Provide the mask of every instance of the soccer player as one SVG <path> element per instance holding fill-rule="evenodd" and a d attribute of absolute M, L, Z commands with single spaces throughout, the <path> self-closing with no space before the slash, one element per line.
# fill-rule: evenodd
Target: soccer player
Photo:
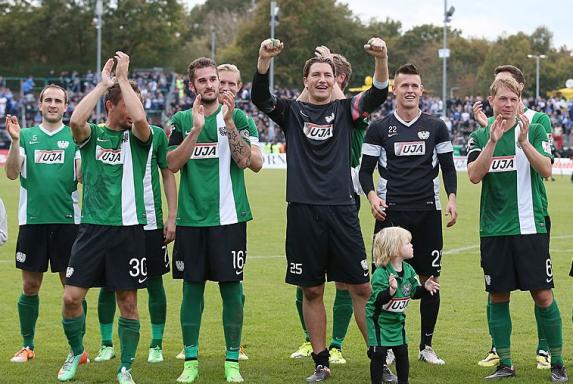
<path fill-rule="evenodd" d="M 351 98 L 331 101 L 335 78 L 335 66 L 331 59 L 322 57 L 313 57 L 305 63 L 303 71 L 304 84 L 309 96 L 309 103 L 278 98 L 270 93 L 268 74 L 271 59 L 279 54 L 285 45 L 278 40 L 268 39 L 261 42 L 257 67 L 251 94 L 253 103 L 276 122 L 285 133 L 288 148 L 287 165 L 287 219 L 286 250 L 287 262 L 286 283 L 302 287 L 304 320 L 310 337 L 315 370 L 306 380 L 314 383 L 330 377 L 329 352 L 326 346 L 326 314 L 323 300 L 325 277 L 330 281 L 345 282 L 352 297 L 355 318 L 365 340 L 367 336 L 364 313 L 370 293 L 368 265 L 357 215 L 350 169 L 351 136 L 357 120 L 366 116 L 377 108 L 385 101 L 388 91 L 387 51 L 385 42 L 378 38 L 371 38 L 363 48 L 375 59 L 374 83 L 372 88 Z"/>
<path fill-rule="evenodd" d="M 234 94 L 226 91 L 223 96 L 223 104 L 219 103 L 220 84 L 215 61 L 207 58 L 198 58 L 189 65 L 190 89 L 197 95 L 191 110 L 178 112 L 171 119 L 170 151 L 167 156 L 169 167 L 173 172 L 181 171 L 176 236 L 173 257 L 174 265 L 173 272 L 174 278 L 183 279 L 183 299 L 181 305 L 181 319 L 185 356 L 184 370 L 176 381 L 187 383 L 195 381 L 198 376 L 198 343 L 205 285 L 207 280 L 218 281 L 223 304 L 223 325 L 226 343 L 225 377 L 228 382 L 243 382 L 238 363 L 243 320 L 242 281 L 246 255 L 246 222 L 253 219 L 246 193 L 243 170 L 250 165 L 251 151 L 250 142 L 258 140 L 258 132 L 250 128 L 244 112 L 234 108 Z"/>
<path fill-rule="evenodd" d="M 547 342 L 542 333 L 542 328 L 539 323 L 538 311 L 534 310 L 535 314 L 538 334 L 538 342 L 536 360 L 537 369 L 550 369 L 551 363 Z M 526 107 L 520 103 L 519 110 L 523 107 L 523 113 L 528 119 L 531 124 L 541 124 L 547 133 L 549 143 L 552 143 L 552 130 L 551 121 L 548 115 L 544 113 L 535 111 Z M 512 78 L 518 83 L 520 92 L 522 92 L 525 86 L 525 79 L 521 70 L 515 66 L 509 65 L 502 65 L 495 68 L 494 73 L 495 79 L 502 78 Z M 548 241 L 550 237 L 551 220 L 548 211 L 548 201 L 544 183 L 541 183 L 539 192 L 546 224 Z M 483 111 L 481 102 L 476 102 L 473 107 L 474 115 L 477 121 L 482 127 L 486 127 L 494 121 L 494 117 L 487 118 Z M 499 364 L 499 356 L 496 351 L 495 347 L 492 342 L 492 347 L 484 359 L 480 360 L 477 365 L 489 367 Z M 489 320 L 491 308 L 491 303 L 488 297 L 486 313 Z"/>
<path fill-rule="evenodd" d="M 329 346 L 329 363 L 334 364 L 345 364 L 346 360 L 342 354 L 342 346 L 353 314 L 352 299 L 349 292 L 344 283 L 335 282 L 336 288 L 332 319 L 332 334 Z M 315 55 L 331 58 L 334 63 L 336 80 L 331 101 L 346 98 L 344 91 L 349 83 L 352 72 L 352 66 L 342 54 L 332 54 L 326 46 L 320 46 L 316 48 Z M 358 213 L 360 206 L 360 196 L 361 190 L 358 179 L 358 171 L 360 163 L 361 148 L 368 123 L 367 119 L 357 119 L 355 128 L 352 132 L 351 147 L 351 172 L 354 189 L 354 197 Z M 291 354 L 290 358 L 300 358 L 310 356 L 312 351 L 310 340 L 304 321 L 303 312 L 303 297 L 302 288 L 296 287 L 296 307 L 304 333 L 305 341 L 296 351 Z M 308 92 L 305 88 L 297 100 L 308 103 Z"/>
<path fill-rule="evenodd" d="M 374 234 L 384 228 L 399 225 L 412 233 L 415 253 L 411 263 L 420 277 L 422 285 L 432 275 L 437 281 L 440 274 L 443 243 L 438 173 L 441 168 L 448 201 L 445 214 L 450 215 L 447 227 L 454 225 L 457 219 L 456 198 L 457 178 L 453 158 L 453 148 L 446 125 L 441 119 L 420 112 L 419 104 L 423 89 L 420 73 L 413 64 L 405 64 L 397 69 L 394 79 L 394 94 L 396 98 L 396 111 L 384 119 L 372 122 L 366 134 L 362 150 L 363 157 L 360 172 L 361 185 L 370 202 L 372 214 L 376 220 Z M 421 326 L 421 338 L 419 348 L 419 359 L 434 364 L 442 365 L 445 361 L 438 357 L 432 347 L 432 339 L 440 305 L 440 294 L 422 296 L 420 304 Z M 372 175 L 377 164 L 381 179 L 375 192 Z"/>
<path fill-rule="evenodd" d="M 71 350 L 58 374 L 59 381 L 67 381 L 74 378 L 79 364 L 85 354 L 81 330 L 85 323 L 85 315 L 80 304 L 91 286 L 99 286 L 115 291 L 121 316 L 118 321 L 121 352 L 121 359 L 116 378 L 120 384 L 132 384 L 131 366 L 135 356 L 140 334 L 140 326 L 137 308 L 137 289 L 144 288 L 147 282 L 147 262 L 145 254 L 145 236 L 143 226 L 147 223 L 143 192 L 143 181 L 153 134 L 149 126 L 136 84 L 128 80 L 129 57 L 119 50 L 104 66 L 100 82 L 75 108 L 70 121 L 75 142 L 79 145 L 82 157 L 83 189 L 82 219 L 78 235 L 73 247 L 66 275 L 66 283 L 64 291 L 63 326 Z M 105 126 L 88 123 L 94 108 L 101 96 L 104 96 L 107 119 Z M 115 59 L 117 63 L 115 70 L 117 83 L 111 77 Z"/>
<path fill-rule="evenodd" d="M 242 86 L 240 71 L 234 64 L 222 64 L 217 67 L 220 85 L 219 96 L 218 100 L 222 106 L 224 103 L 225 92 L 232 92 L 234 99 Z M 251 147 L 251 156 L 249 165 L 249 169 L 255 172 L 259 172 L 262 168 L 263 164 L 262 152 L 258 144 L 258 136 L 252 135 L 249 139 Z M 249 116 L 247 116 L 250 132 L 258 132 L 254 120 Z M 249 360 L 243 345 L 240 345 L 239 360 Z M 177 356 L 178 359 L 185 360 L 185 352 L 183 349 Z M 242 292 L 242 301 L 244 306 L 245 300 L 244 289 Z"/>
<path fill-rule="evenodd" d="M 80 217 L 77 186 L 80 164 L 79 150 L 74 143 L 70 127 L 64 125 L 62 120 L 67 107 L 68 97 L 66 91 L 59 86 L 52 84 L 45 87 L 40 94 L 39 109 L 42 115 L 42 121 L 40 125 L 25 129 L 21 129 L 16 117 L 8 115 L 6 119 L 6 127 L 12 140 L 5 168 L 7 177 L 13 181 L 20 176 L 19 231 L 16 248 L 16 267 L 22 270 L 22 291 L 18 303 L 18 310 L 20 321 L 20 329 L 23 340 L 22 347 L 10 360 L 16 363 L 23 363 L 35 357 L 34 346 L 35 325 L 39 314 L 39 291 L 49 262 L 52 272 L 58 272 L 63 285 L 73 242 L 77 234 Z"/>
<path fill-rule="evenodd" d="M 561 354 L 562 342 L 562 324 L 559 309 L 553 295 L 553 278 L 547 230 L 540 190 L 541 178 L 551 176 L 551 160 L 550 145 L 544 128 L 538 124 L 530 124 L 525 114 L 518 114 L 521 92 L 518 82 L 511 78 L 498 78 L 491 84 L 489 100 L 496 118 L 487 128 L 481 128 L 470 135 L 468 158 L 468 175 L 471 182 L 475 184 L 482 182 L 480 209 L 480 239 L 481 263 L 484 273 L 486 289 L 490 299 L 489 327 L 500 361 L 496 371 L 485 379 L 497 379 L 515 376 L 510 349 L 511 321 L 509 305 L 511 291 L 518 289 L 530 292 L 535 304 L 535 310 L 541 330 L 547 341 L 551 355 L 551 379 L 555 382 L 568 381 Z"/>
<path fill-rule="evenodd" d="M 145 233 L 145 243 L 148 281 L 147 290 L 149 296 L 148 307 L 151 324 L 151 337 L 147 362 L 154 363 L 163 362 L 163 353 L 162 344 L 166 318 L 167 301 L 162 276 L 169 272 L 169 261 L 167 246 L 175 238 L 175 223 L 177 208 L 177 196 L 175 178 L 172 172 L 168 168 L 166 157 L 168 142 L 167 137 L 163 129 L 152 125 L 153 135 L 152 143 L 146 165 L 144 179 L 144 200 L 146 211 L 147 223 L 144 227 Z M 113 322 L 116 307 L 115 292 L 102 287 L 99 294 L 98 307 L 98 314 L 102 344 L 98 354 L 94 360 L 98 362 L 111 360 L 115 355 L 112 338 L 113 328 Z M 168 210 L 167 220 L 163 224 L 163 214 L 159 173 L 161 173 Z"/>

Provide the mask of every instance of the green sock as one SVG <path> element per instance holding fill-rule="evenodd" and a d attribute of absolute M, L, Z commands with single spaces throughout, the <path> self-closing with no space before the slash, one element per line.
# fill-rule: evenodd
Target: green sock
<path fill-rule="evenodd" d="M 116 299 L 115 292 L 101 287 L 99 294 L 98 301 L 98 318 L 100 327 L 101 343 L 104 346 L 113 346 L 113 324 L 116 308 Z"/>
<path fill-rule="evenodd" d="M 297 286 L 296 291 L 296 302 L 297 314 L 298 312 L 300 322 L 304 333 L 305 339 L 305 341 L 309 342 L 310 340 L 306 326 L 304 321 L 303 310 L 303 293 L 301 288 Z"/>
<path fill-rule="evenodd" d="M 551 365 L 563 365 L 562 352 L 563 339 L 562 338 L 562 322 L 559 309 L 555 299 L 554 298 L 550 306 L 546 308 L 535 307 L 536 317 L 543 330 L 543 335 L 545 335 L 551 355 Z"/>
<path fill-rule="evenodd" d="M 39 311 L 39 295 L 29 296 L 25 295 L 22 293 L 19 298 L 18 305 L 18 310 L 20 322 L 20 328 L 23 341 L 23 346 L 27 346 L 33 350 L 34 348 L 34 343 L 35 327 Z"/>
<path fill-rule="evenodd" d="M 226 360 L 233 361 L 238 361 L 238 357 L 240 349 L 240 345 L 243 321 L 243 310 L 241 290 L 241 282 L 219 282 L 219 288 L 223 303 L 223 323 L 226 345 Z"/>
<path fill-rule="evenodd" d="M 490 327 L 494 344 L 496 346 L 497 352 L 500 357 L 501 364 L 512 367 L 510 344 L 510 339 L 512 330 L 512 326 L 509 308 L 509 302 L 503 303 L 491 303 L 490 319 L 489 322 Z"/>
<path fill-rule="evenodd" d="M 241 284 L 241 294 L 242 304 L 244 308 L 246 297 L 244 293 L 244 287 L 242 281 Z"/>
<path fill-rule="evenodd" d="M 152 339 L 150 345 L 150 349 L 158 346 L 162 349 L 162 342 L 166 318 L 166 296 L 162 276 L 159 276 L 154 278 L 149 279 L 147 289 L 149 297 L 148 306 L 151 321 Z"/>
<path fill-rule="evenodd" d="M 490 336 L 491 340 L 491 349 L 494 350 L 495 350 L 495 345 L 494 345 L 492 333 L 490 324 L 491 310 L 491 298 L 489 294 L 488 294 L 487 298 L 486 311 L 487 324 L 488 328 L 488 332 Z"/>
<path fill-rule="evenodd" d="M 336 289 L 336 293 L 333 308 L 333 320 L 332 337 L 329 348 L 333 348 L 342 349 L 342 344 L 346 335 L 350 321 L 352 317 L 353 313 L 352 299 L 348 290 Z"/>
<path fill-rule="evenodd" d="M 544 328 L 542 322 L 540 318 L 538 307 L 534 304 L 534 312 L 536 320 L 537 329 L 538 337 L 538 344 L 536 352 L 538 352 L 541 350 L 546 351 L 544 352 L 549 352 L 549 346 L 546 339 L 544 335 Z"/>
<path fill-rule="evenodd" d="M 65 334 L 73 354 L 76 356 L 82 354 L 84 350 L 83 343 L 83 330 L 85 326 L 85 314 L 82 313 L 80 316 L 72 318 L 63 318 L 62 322 Z"/>
<path fill-rule="evenodd" d="M 118 374 L 123 366 L 128 370 L 131 368 L 133 360 L 135 359 L 136 352 L 140 336 L 140 324 L 139 320 L 127 319 L 119 316 L 118 325 L 118 329 L 121 352 L 121 360 L 118 372 Z"/>
<path fill-rule="evenodd" d="M 203 298 L 205 286 L 205 283 L 190 283 L 185 281 L 183 284 L 183 295 L 180 313 L 180 320 L 185 350 L 185 356 L 186 360 L 197 359 L 197 354 L 199 334 L 201 323 L 201 316 L 204 305 Z"/>
<path fill-rule="evenodd" d="M 88 308 L 86 299 L 84 298 L 82 302 L 82 306 L 84 313 L 84 317 L 88 318 L 87 317 L 87 314 Z M 82 336 L 85 336 L 86 330 L 86 325 L 87 321 L 84 321 L 84 325 L 82 331 Z"/>

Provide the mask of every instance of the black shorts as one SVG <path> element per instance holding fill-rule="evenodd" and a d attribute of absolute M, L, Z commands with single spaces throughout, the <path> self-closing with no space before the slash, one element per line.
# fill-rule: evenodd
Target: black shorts
<path fill-rule="evenodd" d="M 153 230 L 145 230 L 145 251 L 147 262 L 147 272 L 148 278 L 159 277 L 169 272 L 169 259 L 167 247 L 164 242 L 163 229 L 157 229 Z"/>
<path fill-rule="evenodd" d="M 308 287 L 322 285 L 325 281 L 325 273 L 328 281 L 333 281 L 352 284 L 361 284 L 369 282 L 369 270 L 361 231 L 355 205 L 331 206 L 310 205 L 294 203 L 289 203 L 287 209 L 286 251 L 287 261 L 286 282 L 294 285 Z"/>
<path fill-rule="evenodd" d="M 145 234 L 142 225 L 126 226 L 110 226 L 86 224 L 81 224 L 77 238 L 73 246 L 68 268 L 66 272 L 66 284 L 83 288 L 104 287 L 109 290 L 132 290 L 145 288 L 147 284 L 147 261 L 145 253 Z"/>
<path fill-rule="evenodd" d="M 517 289 L 527 291 L 553 288 L 553 277 L 548 238 L 548 234 L 533 234 L 527 235 L 480 237 L 481 264 L 484 274 L 486 291 L 493 293 L 500 293 L 509 292 Z"/>
<path fill-rule="evenodd" d="M 207 281 L 226 282 L 243 281 L 243 270 L 247 256 L 246 246 L 247 242 L 246 229 L 246 222 L 221 226 L 201 227 L 177 226 L 175 243 L 173 251 L 173 277 L 194 283 Z"/>
<path fill-rule="evenodd" d="M 386 210 L 386 220 L 375 222 L 374 236 L 382 229 L 388 227 L 399 226 L 411 232 L 412 236 L 412 243 L 414 251 L 414 258 L 408 261 L 419 275 L 426 276 L 439 276 L 441 272 L 442 255 L 443 245 L 441 211 L 437 210 L 419 211 L 402 211 Z"/>
<path fill-rule="evenodd" d="M 73 224 L 30 224 L 20 226 L 17 241 L 15 259 L 17 268 L 23 270 L 34 272 L 46 272 L 48 269 L 48 261 L 52 272 L 62 272 L 66 270 L 70 257 L 72 246 L 77 235 L 79 225 Z"/>

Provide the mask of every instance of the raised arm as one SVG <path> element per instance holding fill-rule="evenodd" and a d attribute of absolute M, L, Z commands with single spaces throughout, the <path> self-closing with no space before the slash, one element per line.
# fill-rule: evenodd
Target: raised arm
<path fill-rule="evenodd" d="M 21 169 L 24 159 L 20 153 L 20 128 L 18 120 L 15 116 L 7 115 L 5 120 L 6 128 L 9 134 L 12 141 L 9 150 L 8 155 L 5 166 L 5 171 L 8 179 L 13 180 L 17 179 L 20 173 Z"/>
<path fill-rule="evenodd" d="M 132 133 L 141 141 L 145 143 L 149 141 L 151 134 L 151 129 L 147 120 L 145 111 L 142 103 L 136 92 L 133 89 L 128 79 L 129 61 L 129 56 L 120 51 L 117 51 L 115 57 L 117 61 L 116 71 L 116 75 L 127 111 L 133 122 L 133 128 Z"/>
<path fill-rule="evenodd" d="M 235 104 L 234 99 L 234 95 L 230 92 L 225 92 L 223 95 L 223 114 L 225 125 L 227 129 L 227 135 L 232 158 L 241 169 L 244 169 L 250 166 L 251 149 L 249 144 L 244 140 L 242 138 L 233 120 L 233 113 Z"/>
<path fill-rule="evenodd" d="M 197 95 L 193 104 L 192 110 L 193 126 L 188 135 L 179 143 L 176 148 L 167 154 L 168 167 L 171 172 L 177 172 L 185 165 L 192 155 L 198 137 L 205 124 L 204 107 L 201 103 L 201 96 Z M 172 145 L 171 141 L 175 133 L 172 133 L 169 144 Z"/>
<path fill-rule="evenodd" d="M 111 76 L 111 73 L 114 63 L 113 59 L 109 58 L 105 64 L 101 74 L 101 80 L 92 91 L 86 95 L 74 109 L 70 119 L 70 125 L 74 139 L 77 144 L 82 144 L 90 137 L 91 131 L 88 122 L 99 100 L 114 83 L 114 81 Z"/>

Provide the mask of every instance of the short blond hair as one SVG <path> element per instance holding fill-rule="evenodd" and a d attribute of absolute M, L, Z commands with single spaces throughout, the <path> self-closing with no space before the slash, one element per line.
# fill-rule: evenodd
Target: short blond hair
<path fill-rule="evenodd" d="M 500 89 L 504 88 L 514 93 L 519 97 L 521 97 L 521 93 L 520 90 L 519 85 L 515 79 L 511 77 L 507 78 L 499 78 L 494 80 L 490 86 L 490 96 L 495 97 L 497 93 Z"/>
<path fill-rule="evenodd" d="M 401 247 L 411 241 L 412 237 L 411 233 L 407 230 L 401 227 L 387 227 L 378 232 L 374 238 L 373 249 L 373 258 L 376 266 L 386 266 L 391 259 L 398 256 Z"/>
<path fill-rule="evenodd" d="M 218 72 L 223 71 L 225 71 L 232 72 L 237 74 L 238 82 L 239 83 L 241 83 L 241 76 L 240 71 L 236 65 L 232 64 L 225 63 L 218 66 L 217 69 Z"/>

